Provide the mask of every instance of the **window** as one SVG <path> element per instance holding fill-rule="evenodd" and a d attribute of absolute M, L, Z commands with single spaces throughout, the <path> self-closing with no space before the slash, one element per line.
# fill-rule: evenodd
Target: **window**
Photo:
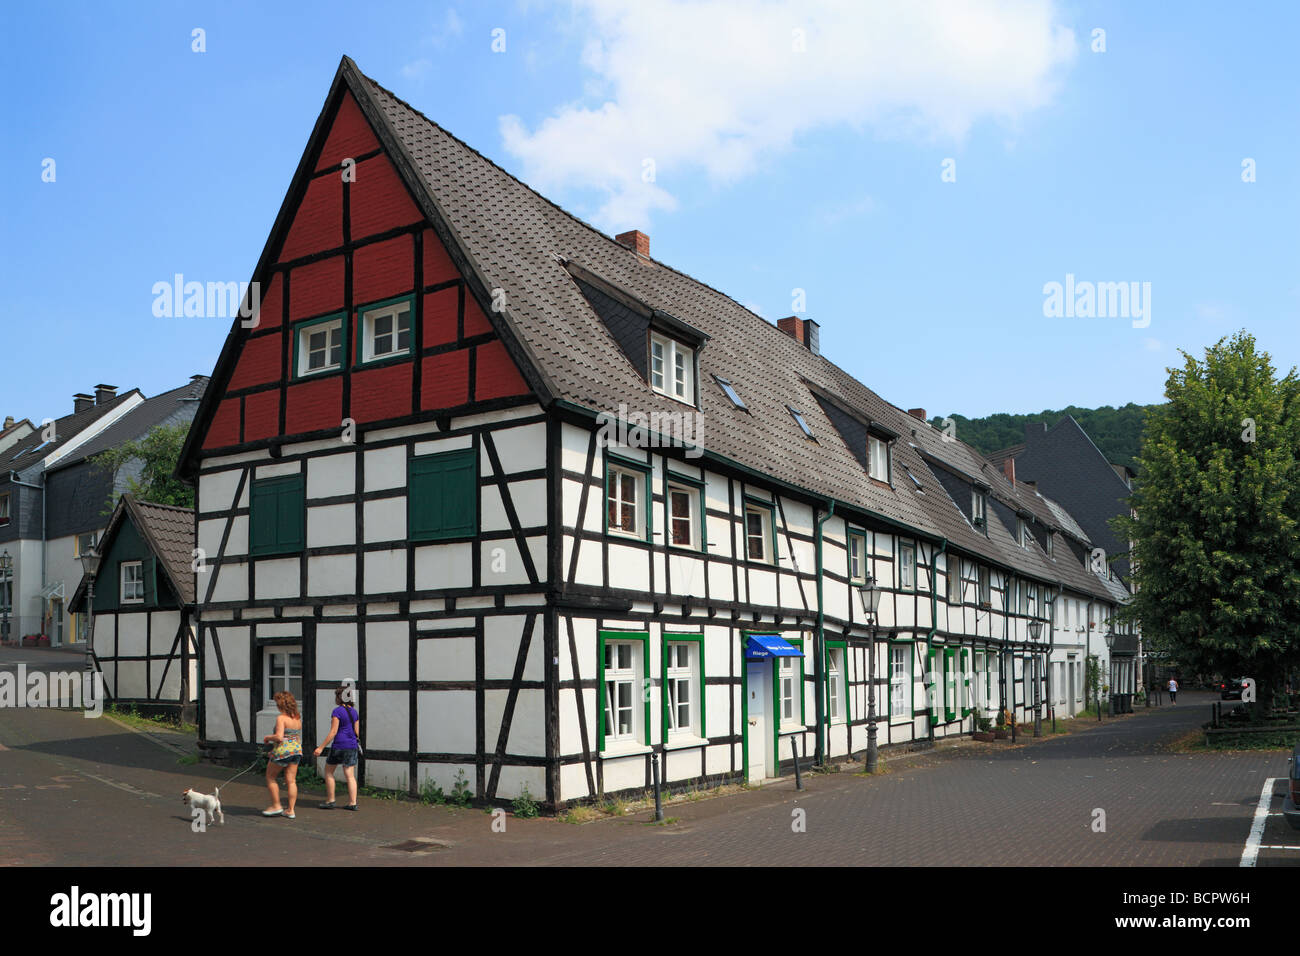
<path fill-rule="evenodd" d="M 124 604 L 129 603 L 144 603 L 144 576 L 143 561 L 128 561 L 120 563 L 120 602 Z"/>
<path fill-rule="evenodd" d="M 828 718 L 831 723 L 841 723 L 845 721 L 847 707 L 845 689 L 844 647 L 828 647 L 828 705 L 827 710 Z"/>
<path fill-rule="evenodd" d="M 648 538 L 646 503 L 649 471 L 635 465 L 608 461 L 607 465 L 606 482 L 606 497 L 607 501 L 606 518 L 608 533 L 643 539 Z"/>
<path fill-rule="evenodd" d="M 748 410 L 746 405 L 736 391 L 732 383 L 728 380 L 715 375 L 715 379 L 724 393 L 737 409 Z"/>
<path fill-rule="evenodd" d="M 801 725 L 803 721 L 803 657 L 778 657 L 777 678 L 781 725 Z M 799 643 L 791 639 L 791 645 L 799 647 Z"/>
<path fill-rule="evenodd" d="M 801 412 L 792 406 L 787 406 L 787 408 L 804 434 L 806 438 L 815 439 Z"/>
<path fill-rule="evenodd" d="M 885 482 L 889 482 L 889 469 L 888 446 L 884 439 L 869 434 L 867 439 L 869 467 L 868 471 L 871 478 Z"/>
<path fill-rule="evenodd" d="M 702 682 L 699 678 L 700 641 L 671 640 L 675 635 L 665 634 L 664 706 L 665 710 L 665 727 L 669 735 L 679 734 L 702 736 Z"/>
<path fill-rule="evenodd" d="M 699 550 L 703 549 L 702 534 L 702 511 L 700 503 L 701 493 L 699 488 L 683 484 L 669 483 L 667 492 L 669 543 L 675 547 Z"/>
<path fill-rule="evenodd" d="M 298 378 L 340 369 L 342 365 L 344 352 L 344 324 L 342 316 L 333 316 L 301 323 L 296 327 L 297 347 L 295 351 L 295 373 Z"/>
<path fill-rule="evenodd" d="M 0 525 L 7 525 L 10 521 L 10 493 L 0 494 Z"/>
<path fill-rule="evenodd" d="M 909 468 L 904 467 L 904 472 L 914 485 L 916 490 L 919 492 L 923 491 L 923 486 L 920 480 L 913 474 Z"/>
<path fill-rule="evenodd" d="M 915 589 L 916 583 L 916 566 L 915 547 L 910 544 L 900 544 L 899 551 L 899 587 L 907 589 Z"/>
<path fill-rule="evenodd" d="M 408 534 L 411 540 L 437 540 L 474 536 L 478 528 L 478 451 L 472 447 L 463 449 L 410 458 L 408 465 Z"/>
<path fill-rule="evenodd" d="M 598 746 L 603 752 L 613 743 L 625 745 L 648 743 L 649 703 L 647 668 L 648 635 L 623 632 L 601 632 L 598 666 L 603 699 L 600 717 Z"/>
<path fill-rule="evenodd" d="M 95 532 L 88 532 L 76 535 L 74 550 L 74 557 L 78 557 L 89 552 L 95 545 Z"/>
<path fill-rule="evenodd" d="M 848 545 L 849 575 L 851 583 L 864 584 L 866 577 L 866 533 L 850 530 L 848 534 Z"/>
<path fill-rule="evenodd" d="M 773 508 L 769 505 L 758 503 L 748 503 L 745 508 L 746 556 L 748 560 L 770 564 L 774 563 L 773 518 Z"/>
<path fill-rule="evenodd" d="M 1018 589 L 1018 609 L 1020 614 L 1025 615 L 1029 614 L 1029 587 L 1028 583 L 1022 580 L 1017 581 Z"/>
<path fill-rule="evenodd" d="M 963 602 L 963 586 L 961 576 L 961 560 L 950 556 L 947 562 L 947 600 L 949 604 L 957 605 Z"/>
<path fill-rule="evenodd" d="M 984 527 L 987 534 L 987 503 L 986 494 L 976 489 L 972 489 L 972 524 L 976 527 Z"/>
<path fill-rule="evenodd" d="M 305 504 L 304 475 L 297 474 L 254 481 L 250 495 L 250 553 L 254 555 L 279 554 L 301 551 L 305 545 Z"/>
<path fill-rule="evenodd" d="M 991 605 L 991 590 L 990 571 L 987 566 L 978 566 L 978 589 L 979 601 L 981 605 L 986 607 Z"/>
<path fill-rule="evenodd" d="M 694 404 L 694 352 L 686 346 L 674 340 L 652 334 L 650 348 L 650 382 L 653 390 L 690 404 Z"/>
<path fill-rule="evenodd" d="M 296 648 L 290 649 L 267 649 L 266 655 L 265 686 L 266 696 L 265 705 L 266 709 L 275 708 L 274 695 L 279 692 L 288 691 L 301 703 L 303 699 L 303 667 L 301 650 Z"/>
<path fill-rule="evenodd" d="M 1029 522 L 1022 518 L 1017 518 L 1017 539 L 1021 547 L 1028 547 L 1032 539 L 1032 535 Z"/>
<path fill-rule="evenodd" d="M 890 717 L 911 718 L 910 696 L 912 684 L 910 662 L 911 658 L 909 645 L 890 645 Z"/>
<path fill-rule="evenodd" d="M 386 359 L 410 353 L 411 345 L 412 297 L 408 297 L 376 304 L 359 310 L 360 350 L 358 360 L 362 363 Z"/>
<path fill-rule="evenodd" d="M 1046 538 L 1046 554 L 1050 557 L 1054 557 L 1055 538 L 1056 536 L 1054 531 L 1048 531 Z"/>

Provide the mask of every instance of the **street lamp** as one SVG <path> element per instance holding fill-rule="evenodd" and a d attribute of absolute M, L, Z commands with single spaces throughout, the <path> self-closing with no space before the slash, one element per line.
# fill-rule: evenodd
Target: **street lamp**
<path fill-rule="evenodd" d="M 869 622 L 869 645 L 868 728 L 868 742 L 865 766 L 866 773 L 874 773 L 877 768 L 878 759 L 876 717 L 875 679 L 876 659 L 875 643 L 877 627 L 877 614 L 882 594 L 873 575 L 868 576 L 858 590 L 864 614 Z"/>
<path fill-rule="evenodd" d="M 1041 620 L 1033 620 L 1028 625 L 1029 636 L 1033 647 L 1034 675 L 1034 730 L 1033 735 L 1036 739 L 1042 736 L 1041 710 L 1041 677 L 1039 671 L 1039 652 L 1037 643 L 1041 635 L 1043 625 Z"/>
<path fill-rule="evenodd" d="M 3 618 L 2 631 L 0 631 L 0 641 L 8 642 L 10 638 L 10 624 L 9 619 L 12 596 L 11 576 L 12 572 L 13 559 L 6 548 L 0 556 L 0 584 L 3 584 Z"/>
<path fill-rule="evenodd" d="M 80 558 L 87 581 L 87 602 L 88 623 L 86 639 L 87 643 L 86 656 L 86 669 L 89 673 L 94 671 L 93 634 L 94 620 L 93 604 L 95 579 L 101 563 L 101 555 L 93 544 L 80 554 Z"/>

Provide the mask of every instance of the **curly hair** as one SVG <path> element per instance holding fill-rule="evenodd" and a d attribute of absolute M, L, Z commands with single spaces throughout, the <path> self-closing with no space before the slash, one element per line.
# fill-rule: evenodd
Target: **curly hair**
<path fill-rule="evenodd" d="M 301 716 L 299 710 L 298 704 L 294 695 L 288 691 L 279 691 L 274 696 L 274 701 L 282 712 L 289 717 L 297 719 Z"/>

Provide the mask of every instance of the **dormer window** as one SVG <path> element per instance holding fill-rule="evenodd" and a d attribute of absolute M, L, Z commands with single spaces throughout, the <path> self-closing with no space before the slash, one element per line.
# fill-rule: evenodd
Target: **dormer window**
<path fill-rule="evenodd" d="M 688 404 L 693 404 L 695 399 L 694 375 L 695 365 L 694 350 L 675 340 L 652 333 L 650 340 L 650 382 L 654 390 Z"/>
<path fill-rule="evenodd" d="M 1022 518 L 1017 518 L 1017 532 L 1018 542 L 1022 548 L 1028 548 L 1032 540 L 1032 533 L 1029 522 Z"/>
<path fill-rule="evenodd" d="M 985 494 L 977 489 L 973 489 L 971 510 L 972 514 L 972 525 L 978 528 L 984 528 L 987 534 L 987 499 Z"/>
<path fill-rule="evenodd" d="M 868 434 L 867 439 L 869 468 L 868 473 L 871 478 L 888 483 L 889 479 L 889 446 L 885 440 L 877 436 Z"/>

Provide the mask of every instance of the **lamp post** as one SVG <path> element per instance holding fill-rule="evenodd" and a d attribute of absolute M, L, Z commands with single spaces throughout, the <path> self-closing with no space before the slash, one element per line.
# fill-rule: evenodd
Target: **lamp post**
<path fill-rule="evenodd" d="M 95 580 L 101 561 L 101 556 L 96 547 L 92 545 L 81 554 L 80 558 L 87 581 L 87 596 L 86 600 L 88 617 L 86 659 L 86 671 L 94 672 L 93 632 L 94 624 L 94 614 L 93 605 Z"/>
<path fill-rule="evenodd" d="M 868 742 L 865 763 L 865 772 L 875 774 L 878 761 L 875 686 L 877 614 L 882 594 L 873 576 L 868 576 L 858 591 L 864 613 L 869 624 L 868 699 Z"/>
<path fill-rule="evenodd" d="M 0 584 L 3 584 L 3 618 L 2 631 L 0 631 L 0 641 L 6 642 L 10 641 L 10 624 L 9 620 L 12 595 L 11 579 L 13 558 L 6 549 L 0 556 Z"/>
<path fill-rule="evenodd" d="M 1029 636 L 1033 650 L 1034 672 L 1034 728 L 1033 735 L 1036 739 L 1042 736 L 1041 708 L 1041 677 L 1039 671 L 1039 656 L 1038 641 L 1041 635 L 1043 625 L 1040 620 L 1033 620 L 1028 625 Z"/>

